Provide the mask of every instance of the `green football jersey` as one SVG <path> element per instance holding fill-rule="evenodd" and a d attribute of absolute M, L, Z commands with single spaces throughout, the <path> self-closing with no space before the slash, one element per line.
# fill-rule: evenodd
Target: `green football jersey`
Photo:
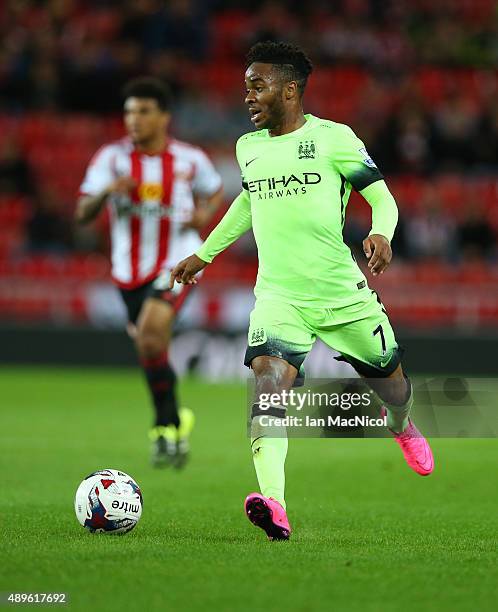
<path fill-rule="evenodd" d="M 348 126 L 328 120 L 321 119 L 308 114 L 304 126 L 290 133 L 271 137 L 266 129 L 245 134 L 237 142 L 236 153 L 242 176 L 244 196 L 250 200 L 251 223 L 258 249 L 259 268 L 255 292 L 256 297 L 275 297 L 300 306 L 339 307 L 362 301 L 369 296 L 366 280 L 342 237 L 347 204 L 352 188 L 361 191 L 383 177 L 368 154 L 363 143 Z"/>

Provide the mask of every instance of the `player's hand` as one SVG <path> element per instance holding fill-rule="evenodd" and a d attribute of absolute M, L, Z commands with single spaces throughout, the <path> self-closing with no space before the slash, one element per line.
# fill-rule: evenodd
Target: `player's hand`
<path fill-rule="evenodd" d="M 377 234 L 372 234 L 363 241 L 363 249 L 366 256 L 369 261 L 368 266 L 373 276 L 376 276 L 383 273 L 388 266 L 392 258 L 392 250 L 389 242 L 385 236 Z"/>
<path fill-rule="evenodd" d="M 130 176 L 121 176 L 108 186 L 107 190 L 106 190 L 109 194 L 114 193 L 121 195 L 128 195 L 137 185 L 137 181 Z"/>
<path fill-rule="evenodd" d="M 194 278 L 196 274 L 209 264 L 194 254 L 179 262 L 171 272 L 169 289 L 173 289 L 175 281 L 179 283 L 189 285 L 196 284 L 197 280 Z"/>
<path fill-rule="evenodd" d="M 126 328 L 127 333 L 129 337 L 134 341 L 137 337 L 138 333 L 136 325 L 130 322 L 128 322 Z"/>
<path fill-rule="evenodd" d="M 204 227 L 210 220 L 212 216 L 212 212 L 206 207 L 199 207 L 194 210 L 190 220 L 186 222 L 182 225 L 182 229 L 193 229 L 198 231 Z"/>

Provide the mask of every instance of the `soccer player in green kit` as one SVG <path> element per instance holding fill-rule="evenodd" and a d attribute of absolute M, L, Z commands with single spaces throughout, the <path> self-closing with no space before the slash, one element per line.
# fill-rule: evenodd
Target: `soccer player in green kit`
<path fill-rule="evenodd" d="M 409 418 L 412 401 L 412 387 L 400 364 L 401 353 L 385 310 L 367 283 L 342 236 L 346 206 L 352 187 L 360 192 L 372 208 L 372 228 L 363 245 L 370 273 L 375 276 L 384 273 L 392 257 L 390 244 L 398 219 L 397 206 L 380 173 L 361 141 L 348 126 L 303 113 L 302 96 L 313 66 L 301 49 L 284 43 L 257 43 L 248 53 L 245 77 L 247 106 L 256 131 L 243 135 L 237 142 L 236 155 L 242 174 L 242 191 L 220 222 L 197 252 L 179 263 L 171 273 L 171 283 L 195 284 L 195 275 L 245 232 L 252 228 L 258 249 L 259 267 L 255 289 L 256 303 L 251 315 L 245 364 L 253 369 L 256 384 L 251 424 L 251 448 L 261 493 L 252 493 L 245 499 L 245 511 L 250 520 L 266 532 L 270 540 L 288 539 L 291 532 L 285 509 L 285 464 L 288 442 L 286 437 L 272 437 L 261 416 L 285 417 L 285 408 L 279 404 L 263 410 L 259 406 L 260 398 L 290 390 L 305 358 L 317 337 L 340 353 L 369 383 L 384 402 L 388 425 L 409 466 L 420 475 L 430 475 L 434 465 L 432 453 L 428 443 Z"/>

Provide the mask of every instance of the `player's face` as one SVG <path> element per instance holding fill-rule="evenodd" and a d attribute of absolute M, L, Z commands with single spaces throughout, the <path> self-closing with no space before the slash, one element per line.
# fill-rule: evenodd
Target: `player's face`
<path fill-rule="evenodd" d="M 257 129 L 271 129 L 276 127 L 282 123 L 282 119 L 285 113 L 284 94 L 282 81 L 278 71 L 274 70 L 272 64 L 255 62 L 248 67 L 245 74 L 246 94 L 245 101 L 249 108 L 250 118 Z"/>
<path fill-rule="evenodd" d="M 144 98 L 130 97 L 126 99 L 124 107 L 124 120 L 127 131 L 132 141 L 136 144 L 143 144 L 155 139 L 159 134 L 163 134 L 167 127 L 169 120 L 169 114 L 159 108 L 156 100 L 151 98 Z"/>

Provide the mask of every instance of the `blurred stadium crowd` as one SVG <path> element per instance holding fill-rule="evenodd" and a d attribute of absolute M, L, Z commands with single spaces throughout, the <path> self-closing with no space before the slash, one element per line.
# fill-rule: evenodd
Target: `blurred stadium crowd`
<path fill-rule="evenodd" d="M 241 186 L 233 154 L 235 138 L 251 128 L 243 102 L 243 61 L 250 44 L 262 39 L 288 40 L 305 46 L 317 67 L 306 93 L 306 110 L 353 126 L 386 176 L 400 206 L 401 218 L 394 245 L 397 259 L 414 277 L 431 267 L 433 284 L 449 286 L 496 276 L 498 221 L 498 6 L 494 0 L 344 0 L 335 2 L 184 0 L 6 0 L 0 4 L 0 270 L 0 312 L 6 315 L 41 312 L 22 279 L 63 275 L 67 283 L 106 278 L 107 265 L 102 254 L 106 248 L 105 220 L 93 228 L 75 231 L 71 219 L 78 186 L 91 154 L 104 142 L 122 135 L 120 89 L 129 78 L 146 73 L 168 81 L 175 95 L 172 131 L 175 136 L 202 145 L 213 157 L 225 180 L 228 201 Z M 247 238 L 209 272 L 214 279 L 252 281 L 256 266 L 254 246 Z M 368 228 L 369 209 L 353 196 L 348 212 L 347 239 L 357 250 Z M 498 295 L 487 316 L 498 325 Z"/>

